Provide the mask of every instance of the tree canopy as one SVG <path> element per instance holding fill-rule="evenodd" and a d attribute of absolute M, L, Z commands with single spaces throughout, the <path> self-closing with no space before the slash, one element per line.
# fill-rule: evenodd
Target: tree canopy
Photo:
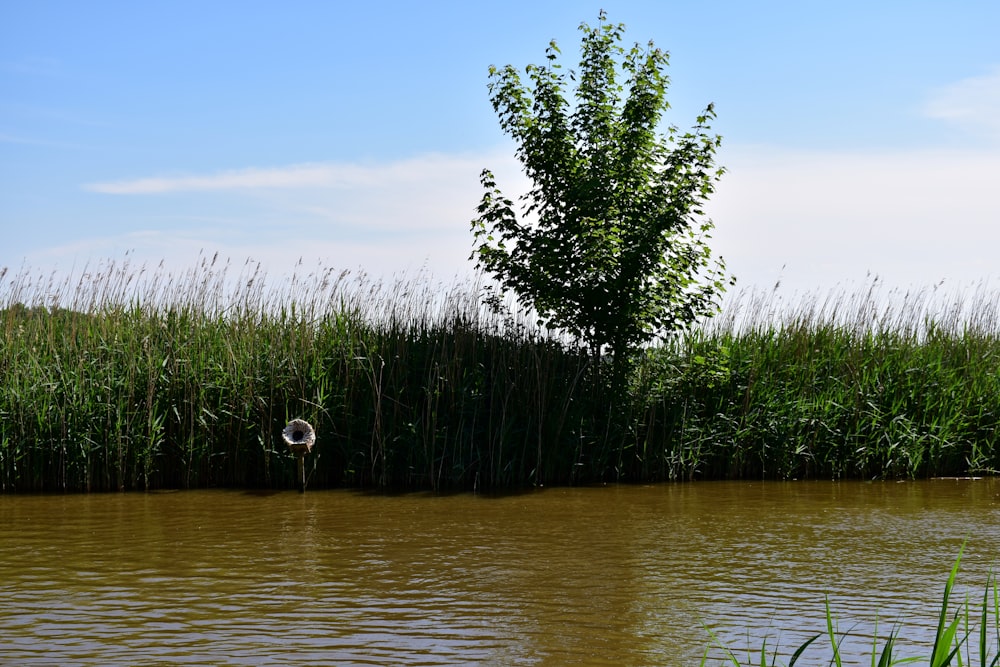
<path fill-rule="evenodd" d="M 475 265 L 494 277 L 500 292 L 514 292 L 521 308 L 535 313 L 543 325 L 568 333 L 598 356 L 605 350 L 622 359 L 642 344 L 677 331 L 718 310 L 718 298 L 730 282 L 723 260 L 713 257 L 708 242 L 713 225 L 702 209 L 724 169 L 715 167 L 715 152 L 722 138 L 710 132 L 715 109 L 709 104 L 689 132 L 671 125 L 663 135 L 658 129 L 666 109 L 668 53 L 649 44 L 621 47 L 625 25 L 610 23 L 602 10 L 597 27 L 582 24 L 581 59 L 577 70 L 564 70 L 559 62 L 561 52 L 553 40 L 546 50 L 546 65 L 527 65 L 523 75 L 515 66 L 490 67 L 488 90 L 502 130 L 515 140 L 517 157 L 533 186 L 521 198 L 520 210 L 501 192 L 491 171 L 485 169 L 480 176 L 485 191 L 473 223 Z M 575 83 L 573 102 L 566 92 Z"/>

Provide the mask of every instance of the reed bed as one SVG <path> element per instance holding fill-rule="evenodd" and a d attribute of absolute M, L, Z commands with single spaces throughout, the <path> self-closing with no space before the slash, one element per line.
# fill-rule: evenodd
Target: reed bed
<path fill-rule="evenodd" d="M 882 301 L 871 290 L 788 305 L 773 295 L 747 294 L 726 306 L 720 316 L 641 354 L 625 390 L 608 388 L 599 363 L 578 348 L 514 316 L 501 316 L 480 308 L 479 285 L 440 283 L 421 273 L 381 282 L 360 274 L 299 266 L 288 276 L 271 282 L 252 261 L 238 267 L 208 256 L 183 273 L 121 261 L 100 263 L 69 276 L 0 269 L 0 488 L 5 491 L 110 490 L 219 486 L 294 488 L 295 462 L 281 443 L 281 430 L 291 418 L 304 418 L 317 428 L 317 445 L 308 462 L 310 486 L 491 490 L 529 485 L 714 478 L 909 477 L 994 473 L 1000 464 L 997 446 L 1000 352 L 996 294 L 983 291 L 936 309 L 933 290 Z"/>

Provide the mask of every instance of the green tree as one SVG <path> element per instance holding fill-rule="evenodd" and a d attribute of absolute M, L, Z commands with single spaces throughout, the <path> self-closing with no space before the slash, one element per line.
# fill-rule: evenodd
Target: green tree
<path fill-rule="evenodd" d="M 716 117 L 711 103 L 687 133 L 670 126 L 665 136 L 657 130 L 668 103 L 666 99 L 668 54 L 651 43 L 626 50 L 620 44 L 625 26 L 608 22 L 602 10 L 597 28 L 584 25 L 579 71 L 565 72 L 557 61 L 560 51 L 553 39 L 545 53 L 549 64 L 524 69 L 530 85 L 525 86 L 515 66 L 490 67 L 488 88 L 502 128 L 517 144 L 516 154 L 533 186 L 521 199 L 520 217 L 487 168 L 480 176 L 485 192 L 472 225 L 475 241 L 472 259 L 499 283 L 489 299 L 499 303 L 500 293 L 514 292 L 525 311 L 534 312 L 547 327 L 566 332 L 589 347 L 596 357 L 609 350 L 617 366 L 642 344 L 677 331 L 718 310 L 718 298 L 729 282 L 722 259 L 713 257 L 707 242 L 713 225 L 701 209 L 724 170 L 714 166 L 714 155 L 722 137 L 710 134 L 709 122 Z M 567 82 L 575 82 L 575 104 L 566 98 Z"/>

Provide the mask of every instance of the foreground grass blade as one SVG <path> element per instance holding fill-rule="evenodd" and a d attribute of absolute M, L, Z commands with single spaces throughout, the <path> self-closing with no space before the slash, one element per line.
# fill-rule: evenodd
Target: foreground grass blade
<path fill-rule="evenodd" d="M 836 638 L 835 634 L 832 614 L 829 602 L 829 596 L 825 597 L 825 606 L 827 633 L 830 640 L 833 652 L 831 663 L 838 667 L 842 667 L 842 660 L 840 654 L 839 646 L 840 642 Z"/>
<path fill-rule="evenodd" d="M 954 643 L 960 619 L 957 612 L 950 625 L 947 621 L 950 597 L 957 575 L 966 543 L 964 541 L 960 549 L 945 586 L 939 618 L 930 663 L 931 667 L 944 667 L 951 664 L 951 660 L 959 653 L 960 645 Z"/>
<path fill-rule="evenodd" d="M 703 623 L 703 626 L 710 636 L 716 647 L 723 651 L 726 657 L 734 667 L 741 667 L 739 660 L 735 656 L 729 648 L 724 645 L 718 636 L 713 630 Z M 702 667 L 707 665 L 708 652 L 711 647 L 707 648 L 701 663 Z"/>
<path fill-rule="evenodd" d="M 822 633 L 818 633 L 798 647 L 791 657 L 789 664 L 789 667 L 794 667 L 794 666 L 799 658 L 810 645 L 822 636 Z"/>

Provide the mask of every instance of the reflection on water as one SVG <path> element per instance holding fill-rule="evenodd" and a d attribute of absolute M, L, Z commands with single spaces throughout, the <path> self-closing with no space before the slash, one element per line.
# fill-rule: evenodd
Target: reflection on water
<path fill-rule="evenodd" d="M 860 665 L 878 615 L 880 635 L 897 619 L 903 622 L 901 655 L 927 653 L 918 645 L 932 635 L 942 588 L 964 538 L 969 540 L 956 593 L 979 595 L 1000 550 L 1000 482 L 989 480 L 891 483 L 722 483 L 550 490 L 502 497 L 405 495 L 388 497 L 340 490 L 259 495 L 228 491 L 82 496 L 0 496 L 0 664 L 39 665 L 177 664 L 194 665 L 585 664 L 696 665 L 710 639 L 703 622 L 735 649 L 776 643 L 787 648 L 824 629 L 824 596 L 828 594 L 841 629 L 857 636 L 844 642 L 850 663 Z M 813 665 L 830 658 L 828 643 L 819 642 Z"/>

